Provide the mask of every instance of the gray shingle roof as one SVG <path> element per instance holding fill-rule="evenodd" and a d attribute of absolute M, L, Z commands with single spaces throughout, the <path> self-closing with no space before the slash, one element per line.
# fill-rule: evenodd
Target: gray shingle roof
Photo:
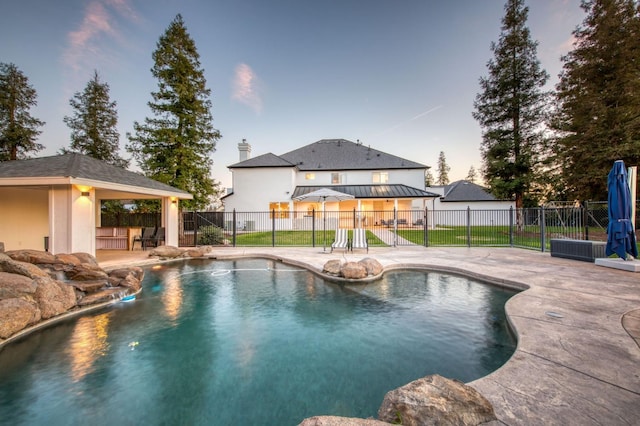
<path fill-rule="evenodd" d="M 452 183 L 444 187 L 444 195 L 441 199 L 442 202 L 476 201 L 499 201 L 484 188 L 469 181 L 461 180 Z"/>
<path fill-rule="evenodd" d="M 76 153 L 71 153 L 62 155 L 21 160 L 0 162 L 0 178 L 59 177 L 69 177 L 80 178 L 104 182 L 157 190 L 188 194 L 189 193 L 130 171 L 106 163 L 88 156 Z"/>
<path fill-rule="evenodd" d="M 276 154 L 268 153 L 228 166 L 230 168 L 247 168 L 270 167 L 294 167 L 294 165 L 280 157 L 276 156 Z"/>
<path fill-rule="evenodd" d="M 286 167 L 295 166 L 301 171 L 346 170 L 373 170 L 396 169 L 426 169 L 425 165 L 399 157 L 359 144 L 343 139 L 324 139 L 278 156 L 269 153 L 261 156 L 231 165 L 229 168 L 268 167 Z"/>
<path fill-rule="evenodd" d="M 401 198 L 428 198 L 439 197 L 439 194 L 429 192 L 401 184 L 383 184 L 379 185 L 332 185 L 328 187 L 333 190 L 352 195 L 358 199 Z M 297 186 L 295 189 L 291 198 L 294 198 L 327 186 Z"/>

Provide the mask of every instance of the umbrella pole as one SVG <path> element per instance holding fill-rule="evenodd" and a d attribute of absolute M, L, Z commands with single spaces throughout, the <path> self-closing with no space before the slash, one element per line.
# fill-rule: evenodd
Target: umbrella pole
<path fill-rule="evenodd" d="M 323 200 L 322 206 L 323 204 L 323 252 L 327 251 L 326 250 L 326 210 L 325 205 L 326 197 L 324 202 Z"/>

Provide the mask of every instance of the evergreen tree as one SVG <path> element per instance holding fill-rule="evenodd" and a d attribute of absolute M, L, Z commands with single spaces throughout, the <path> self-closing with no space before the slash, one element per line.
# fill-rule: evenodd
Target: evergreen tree
<path fill-rule="evenodd" d="M 450 166 L 447 165 L 445 155 L 442 150 L 439 155 L 438 162 L 438 168 L 437 166 L 438 176 L 437 183 L 440 185 L 447 185 L 449 182 L 448 172 L 450 171 Z"/>
<path fill-rule="evenodd" d="M 544 150 L 544 135 L 542 126 L 545 120 L 549 94 L 542 89 L 548 79 L 548 74 L 541 67 L 536 55 L 537 43 L 532 40 L 526 24 L 529 9 L 524 6 L 524 0 L 508 0 L 505 6 L 505 14 L 502 20 L 502 28 L 498 43 L 492 42 L 491 47 L 494 56 L 487 64 L 489 75 L 480 79 L 481 92 L 476 97 L 473 116 L 480 124 L 483 130 L 482 152 L 484 177 L 492 193 L 497 197 L 503 199 L 515 198 L 517 208 L 522 208 L 525 196 L 536 179 L 542 165 Z"/>
<path fill-rule="evenodd" d="M 605 200 L 607 196 L 607 176 L 615 160 L 623 160 L 628 165 L 638 165 L 640 161 L 640 78 L 640 6 L 634 0 L 588 0 L 581 4 L 587 15 L 581 26 L 573 32 L 575 38 L 574 49 L 562 58 L 564 63 L 559 82 L 556 88 L 560 108 L 552 125 L 561 133 L 557 145 L 558 163 L 562 165 L 562 182 L 568 198 L 584 200 Z"/>
<path fill-rule="evenodd" d="M 475 182 L 477 178 L 477 174 L 476 170 L 473 165 L 471 165 L 467 175 L 466 180 L 470 182 L 475 183 Z"/>
<path fill-rule="evenodd" d="M 431 171 L 431 169 L 430 167 L 426 169 L 425 174 L 425 187 L 429 187 L 434 185 L 435 181 L 433 174 Z"/>
<path fill-rule="evenodd" d="M 28 158 L 30 152 L 36 152 L 42 150 L 44 146 L 36 142 L 37 136 L 42 132 L 38 128 L 46 124 L 30 115 L 30 108 L 37 105 L 35 89 L 29 84 L 28 79 L 14 64 L 0 63 L 0 161 L 13 160 Z"/>
<path fill-rule="evenodd" d="M 135 135 L 127 134 L 130 143 L 127 147 L 147 176 L 189 192 L 194 196 L 194 200 L 181 203 L 184 208 L 202 208 L 209 204 L 209 200 L 215 191 L 215 185 L 210 175 L 212 161 L 209 156 L 214 152 L 216 141 L 222 136 L 212 126 L 210 90 L 206 88 L 206 82 L 194 41 L 188 33 L 181 15 L 177 15 L 157 43 L 157 47 L 153 54 L 154 64 L 151 72 L 158 80 L 158 90 L 152 93 L 153 100 L 147 104 L 155 117 L 145 119 L 145 123 L 134 122 Z"/>
<path fill-rule="evenodd" d="M 123 168 L 128 167 L 128 161 L 119 156 L 119 134 L 117 130 L 117 120 L 116 102 L 110 100 L 108 84 L 100 82 L 98 73 L 94 70 L 94 75 L 87 85 L 82 93 L 77 92 L 69 102 L 74 111 L 74 116 L 64 116 L 64 122 L 71 128 L 71 144 L 69 149 L 62 149 L 63 153 L 70 152 L 78 152 Z"/>

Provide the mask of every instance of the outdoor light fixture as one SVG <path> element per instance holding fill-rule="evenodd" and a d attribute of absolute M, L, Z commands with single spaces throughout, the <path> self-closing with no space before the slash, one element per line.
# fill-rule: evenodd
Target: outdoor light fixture
<path fill-rule="evenodd" d="M 177 204 L 177 199 L 174 199 L 170 202 L 172 202 L 172 204 Z"/>
<path fill-rule="evenodd" d="M 89 197 L 90 196 L 90 192 L 86 191 L 82 191 L 84 192 L 81 192 L 81 196 L 85 197 Z"/>

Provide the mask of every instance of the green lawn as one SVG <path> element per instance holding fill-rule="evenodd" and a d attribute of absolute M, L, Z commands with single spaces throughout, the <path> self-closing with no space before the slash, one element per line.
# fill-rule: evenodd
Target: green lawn
<path fill-rule="evenodd" d="M 312 246 L 313 242 L 313 231 L 275 231 L 275 234 L 271 232 L 253 232 L 239 233 L 236 237 L 236 245 L 241 246 L 272 246 L 275 237 L 275 246 Z M 327 230 L 326 233 L 322 230 L 315 230 L 315 246 L 319 247 L 325 245 L 330 247 L 335 237 L 335 230 Z M 379 239 L 372 233 L 367 230 L 368 245 L 383 246 L 387 245 Z M 352 231 L 348 231 L 348 238 L 352 240 Z M 326 235 L 326 242 L 322 242 Z M 226 238 L 231 240 L 231 235 Z"/>

